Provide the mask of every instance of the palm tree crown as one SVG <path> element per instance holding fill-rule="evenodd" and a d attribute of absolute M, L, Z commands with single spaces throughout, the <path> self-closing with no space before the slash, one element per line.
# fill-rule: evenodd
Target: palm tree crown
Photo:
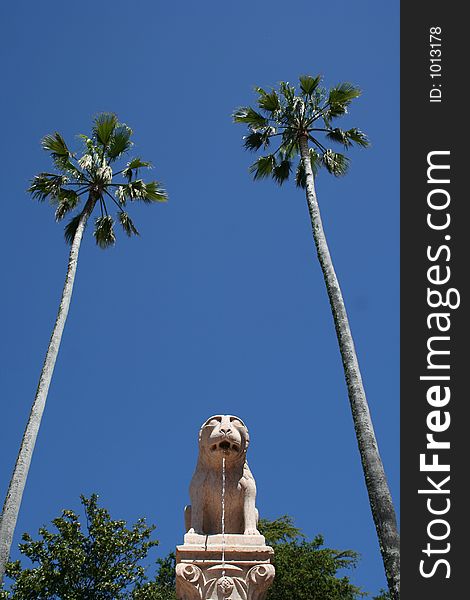
<path fill-rule="evenodd" d="M 115 244 L 114 219 L 108 212 L 109 199 L 116 205 L 120 224 L 128 236 L 139 234 L 125 209 L 127 201 L 139 200 L 147 203 L 167 201 L 167 194 L 157 181 L 145 182 L 138 177 L 140 168 L 150 168 L 151 164 L 137 157 L 127 162 L 126 166 L 113 172 L 114 163 L 133 147 L 131 139 L 132 131 L 125 123 L 119 123 L 116 115 L 111 113 L 102 113 L 94 119 L 91 137 L 80 135 L 84 145 L 83 153 L 79 158 L 69 150 L 63 138 L 58 132 L 45 136 L 42 140 L 42 147 L 50 153 L 58 173 L 43 172 L 35 176 L 28 191 L 41 202 L 48 199 L 56 206 L 55 219 L 59 221 L 79 207 L 81 196 L 87 195 L 92 204 L 90 214 L 97 203 L 102 213 L 95 220 L 94 236 L 98 246 L 105 248 Z M 65 240 L 71 244 L 78 226 L 83 210 L 73 217 L 65 227 Z"/>
<path fill-rule="evenodd" d="M 294 87 L 285 82 L 279 83 L 279 92 L 273 89 L 269 92 L 260 87 L 254 88 L 258 95 L 259 112 L 251 107 L 240 107 L 233 114 L 234 122 L 247 124 L 250 133 L 244 137 L 245 148 L 252 151 L 271 148 L 272 141 L 279 137 L 279 143 L 274 151 L 259 158 L 250 168 L 255 179 L 271 177 L 280 184 L 288 179 L 293 169 L 293 162 L 300 154 L 300 138 L 305 138 L 313 143 L 313 147 L 309 148 L 311 166 L 314 176 L 322 166 L 335 176 L 342 176 L 347 172 L 349 160 L 344 155 L 326 147 L 319 137 L 321 135 L 330 141 L 342 144 L 345 150 L 354 144 L 364 147 L 368 146 L 369 142 L 365 134 L 357 128 L 345 130 L 332 126 L 333 120 L 346 114 L 351 101 L 359 96 L 361 91 L 350 83 L 341 83 L 328 91 L 321 86 L 321 75 L 314 77 L 306 75 L 299 78 L 300 88 L 298 96 Z M 307 175 L 300 159 L 296 168 L 296 182 L 298 186 L 305 188 Z"/>

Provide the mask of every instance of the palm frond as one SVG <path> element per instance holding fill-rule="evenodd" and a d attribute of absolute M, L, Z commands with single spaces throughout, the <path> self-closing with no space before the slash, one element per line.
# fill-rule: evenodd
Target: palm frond
<path fill-rule="evenodd" d="M 53 134 L 47 135 L 41 140 L 41 144 L 44 150 L 49 151 L 56 167 L 61 171 L 70 173 L 74 179 L 79 180 L 83 178 L 82 174 L 70 160 L 72 155 L 60 133 L 56 132 Z"/>
<path fill-rule="evenodd" d="M 243 137 L 244 142 L 244 146 L 247 150 L 256 151 L 260 149 L 265 143 L 265 137 L 263 133 L 257 132 L 253 132 L 248 135 Z M 267 141 L 269 145 L 269 138 Z"/>
<path fill-rule="evenodd" d="M 326 129 L 331 129 L 331 119 L 329 115 L 328 110 L 326 109 L 321 113 L 321 117 L 323 121 L 324 125 Z"/>
<path fill-rule="evenodd" d="M 64 218 L 67 213 L 75 209 L 78 204 L 80 199 L 78 195 L 75 191 L 71 190 L 62 190 L 58 197 L 58 204 L 55 213 L 55 219 L 57 223 Z"/>
<path fill-rule="evenodd" d="M 85 179 L 83 174 L 71 161 L 68 157 L 64 156 L 57 156 L 59 155 L 53 157 L 53 161 L 57 169 L 64 173 L 68 173 L 75 181 L 79 182 Z"/>
<path fill-rule="evenodd" d="M 296 183 L 296 186 L 301 188 L 304 189 L 306 188 L 306 175 L 302 160 L 300 159 L 298 164 L 297 166 L 295 179 Z"/>
<path fill-rule="evenodd" d="M 93 131 L 94 135 L 99 143 L 103 146 L 107 146 L 112 136 L 114 131 L 118 124 L 117 116 L 113 113 L 101 113 L 95 117 L 93 127 Z"/>
<path fill-rule="evenodd" d="M 345 131 L 339 128 L 334 128 L 336 129 L 332 129 L 326 133 L 326 137 L 330 140 L 335 142 L 340 143 L 346 148 L 351 147 L 351 142 L 348 137 Z"/>
<path fill-rule="evenodd" d="M 142 161 L 140 157 L 136 157 L 127 163 L 127 168 L 133 170 L 141 168 L 151 168 L 152 164 L 151 162 L 146 161 Z"/>
<path fill-rule="evenodd" d="M 288 82 L 280 82 L 280 89 L 282 94 L 287 102 L 287 103 L 291 103 L 293 100 L 295 96 L 295 87 L 290 85 Z"/>
<path fill-rule="evenodd" d="M 101 183 L 105 185 L 111 183 L 113 176 L 112 168 L 108 165 L 106 164 L 103 166 L 101 166 L 96 169 L 95 174 L 96 179 Z"/>
<path fill-rule="evenodd" d="M 82 214 L 78 214 L 71 219 L 64 229 L 64 237 L 67 244 L 71 245 L 75 236 L 80 220 Z"/>
<path fill-rule="evenodd" d="M 359 97 L 361 93 L 360 89 L 350 83 L 346 82 L 338 85 L 330 89 L 327 102 L 328 102 L 328 107 L 327 112 L 328 118 L 335 118 L 343 115 L 347 113 L 347 108 L 353 99 Z"/>
<path fill-rule="evenodd" d="M 369 147 L 369 141 L 367 137 L 363 132 L 356 128 L 348 130 L 343 130 L 339 128 L 335 128 L 330 130 L 326 135 L 327 138 L 331 140 L 342 144 L 346 149 L 350 147 L 355 143 L 363 147 Z"/>
<path fill-rule="evenodd" d="M 93 140 L 86 135 L 84 134 L 79 134 L 78 137 L 82 139 L 84 143 L 87 153 L 92 154 L 93 154 L 94 148 L 94 144 Z"/>
<path fill-rule="evenodd" d="M 127 205 L 126 204 L 126 200 L 130 198 L 128 191 L 128 190 L 125 185 L 120 185 L 116 190 L 115 194 L 119 204 L 123 206 Z"/>
<path fill-rule="evenodd" d="M 272 174 L 272 172 L 276 165 L 276 161 L 274 155 L 270 155 L 264 156 L 259 157 L 258 160 L 249 167 L 249 172 L 253 175 L 253 179 L 256 180 L 268 177 Z"/>
<path fill-rule="evenodd" d="M 276 164 L 272 171 L 272 176 L 275 181 L 281 186 L 289 177 L 292 169 L 292 165 L 291 160 L 287 158 L 283 158 L 280 162 Z"/>
<path fill-rule="evenodd" d="M 269 138 L 271 134 L 270 131 L 275 132 L 275 128 L 266 128 L 266 131 L 261 131 L 253 132 L 248 135 L 243 137 L 244 145 L 247 150 L 255 151 L 259 150 L 262 146 L 266 148 L 271 143 Z"/>
<path fill-rule="evenodd" d="M 345 132 L 351 141 L 365 148 L 370 146 L 370 142 L 366 134 L 357 128 L 353 128 Z"/>
<path fill-rule="evenodd" d="M 107 153 L 110 161 L 114 161 L 131 148 L 133 144 L 130 140 L 130 138 L 133 132 L 126 124 L 118 124 L 109 140 Z"/>
<path fill-rule="evenodd" d="M 303 93 L 307 95 L 307 96 L 311 96 L 317 88 L 321 80 L 321 75 L 314 77 L 308 75 L 304 75 L 299 77 L 300 86 Z"/>
<path fill-rule="evenodd" d="M 281 104 L 277 92 L 273 89 L 269 94 L 263 89 L 257 86 L 256 90 L 259 96 L 258 101 L 258 105 L 261 109 L 266 111 L 270 113 L 275 113 L 281 109 Z"/>
<path fill-rule="evenodd" d="M 232 116 L 235 123 L 245 123 L 254 131 L 261 129 L 268 126 L 268 120 L 262 115 L 256 111 L 251 107 L 241 107 L 236 109 Z"/>
<path fill-rule="evenodd" d="M 129 216 L 126 212 L 123 211 L 119 213 L 119 219 L 122 226 L 125 232 L 129 237 L 133 234 L 135 235 L 139 235 L 138 231 L 135 227 L 132 221 Z"/>
<path fill-rule="evenodd" d="M 93 164 L 93 155 L 89 153 L 85 153 L 78 161 L 79 166 L 83 169 L 87 170 L 92 168 Z"/>
<path fill-rule="evenodd" d="M 160 184 L 156 181 L 152 181 L 145 184 L 145 194 L 142 200 L 148 202 L 166 202 L 168 199 L 168 194 Z"/>
<path fill-rule="evenodd" d="M 139 158 L 135 158 L 127 163 L 126 168 L 122 171 L 122 175 L 129 181 L 133 178 L 131 177 L 136 174 L 140 168 L 150 168 L 152 163 L 143 161 Z"/>
<path fill-rule="evenodd" d="M 32 194 L 32 197 L 40 201 L 44 201 L 49 197 L 54 200 L 58 198 L 63 186 L 67 184 L 68 178 L 64 175 L 58 175 L 46 173 L 41 173 L 33 178 L 30 186 L 27 191 Z"/>
<path fill-rule="evenodd" d="M 166 192 L 157 181 L 145 183 L 142 179 L 139 179 L 122 185 L 118 187 L 116 194 L 120 203 L 125 206 L 126 200 L 140 200 L 146 203 L 159 202 L 165 202 L 168 200 L 168 196 Z"/>
<path fill-rule="evenodd" d="M 146 193 L 146 186 L 145 182 L 141 179 L 139 179 L 122 186 L 124 190 L 126 196 L 131 200 L 144 200 Z"/>
<path fill-rule="evenodd" d="M 347 171 L 349 166 L 349 162 L 348 158 L 343 155 L 339 153 L 334 152 L 331 150 L 327 150 L 322 157 L 322 161 L 328 172 L 336 176 L 340 176 L 345 175 Z"/>
<path fill-rule="evenodd" d="M 70 153 L 64 139 L 59 132 L 54 132 L 56 133 L 47 135 L 42 138 L 41 143 L 43 149 L 49 152 L 54 155 L 69 156 Z"/>
<path fill-rule="evenodd" d="M 100 248 L 105 249 L 110 246 L 114 245 L 116 240 L 114 230 L 114 221 L 112 217 L 108 215 L 96 218 L 95 223 L 95 229 L 93 234 L 95 238 L 97 244 Z"/>
<path fill-rule="evenodd" d="M 299 153 L 299 147 L 297 139 L 297 136 L 293 136 L 290 132 L 286 131 L 285 130 L 279 150 L 282 158 L 294 159 Z"/>
<path fill-rule="evenodd" d="M 347 82 L 342 82 L 344 83 L 339 84 L 331 89 L 329 95 L 329 102 L 332 103 L 343 103 L 341 104 L 350 103 L 354 99 L 361 95 L 361 89 L 351 83 Z"/>

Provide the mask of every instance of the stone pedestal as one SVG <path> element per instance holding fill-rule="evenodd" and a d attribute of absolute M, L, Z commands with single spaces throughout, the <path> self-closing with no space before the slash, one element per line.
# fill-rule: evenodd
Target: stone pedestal
<path fill-rule="evenodd" d="M 263 535 L 224 534 L 204 535 L 187 533 L 184 538 L 184 545 L 177 546 L 176 561 L 176 590 L 179 600 L 262 600 L 273 581 L 275 571 L 271 561 L 274 553 L 272 548 L 266 545 Z"/>

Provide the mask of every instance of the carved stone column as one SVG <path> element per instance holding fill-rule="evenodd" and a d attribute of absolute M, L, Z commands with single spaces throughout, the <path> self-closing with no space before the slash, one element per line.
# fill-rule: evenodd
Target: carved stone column
<path fill-rule="evenodd" d="M 246 426 L 240 418 L 233 415 L 213 415 L 203 424 L 199 433 L 199 455 L 190 487 L 191 504 L 185 508 L 185 520 L 186 532 L 183 545 L 177 547 L 176 560 L 176 590 L 179 600 L 262 600 L 273 581 L 275 572 L 271 560 L 274 554 L 273 549 L 265 544 L 265 538 L 257 531 L 258 513 L 256 506 L 256 484 L 246 459 L 250 438 Z"/>
<path fill-rule="evenodd" d="M 177 596 L 181 600 L 262 600 L 273 581 L 275 572 L 271 559 L 273 555 L 273 549 L 265 544 L 264 536 L 258 535 L 227 534 L 224 541 L 222 534 L 206 535 L 187 533 L 184 538 L 184 545 L 177 546 L 176 587 Z"/>

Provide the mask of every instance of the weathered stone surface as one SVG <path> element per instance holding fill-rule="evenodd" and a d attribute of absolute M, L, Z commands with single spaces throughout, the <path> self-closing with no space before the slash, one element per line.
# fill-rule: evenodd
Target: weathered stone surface
<path fill-rule="evenodd" d="M 249 565 L 225 564 L 218 564 L 210 566 L 204 563 L 189 563 L 179 562 L 176 567 L 177 591 L 178 598 L 185 600 L 223 600 L 224 598 L 234 600 L 262 600 L 273 581 L 275 572 L 273 566 L 269 563 Z"/>
<path fill-rule="evenodd" d="M 248 430 L 240 418 L 230 415 L 218 415 L 206 420 L 199 433 L 199 454 L 196 469 L 191 482 L 190 491 L 191 505 L 185 508 L 186 533 L 183 545 L 177 547 L 176 585 L 178 598 L 182 600 L 262 600 L 273 580 L 275 572 L 271 560 L 274 553 L 257 530 L 258 512 L 255 507 L 256 491 L 255 481 L 246 461 L 246 453 L 249 442 Z"/>
<path fill-rule="evenodd" d="M 231 415 L 216 415 L 207 420 L 199 431 L 199 453 L 196 468 L 190 486 L 190 495 L 191 505 L 185 508 L 185 520 L 186 530 L 195 533 L 212 535 L 222 532 L 222 466 L 225 459 L 225 533 L 252 535 L 258 535 L 257 527 L 258 513 L 255 507 L 256 491 L 255 481 L 246 461 L 246 454 L 249 443 L 249 436 L 247 428 L 239 418 Z"/>
<path fill-rule="evenodd" d="M 186 533 L 184 537 L 184 545 L 215 549 L 224 545 L 226 548 L 231 547 L 237 548 L 246 546 L 253 547 L 266 547 L 264 535 L 259 534 L 255 535 L 233 534 L 226 534 L 204 535 L 192 533 Z"/>
<path fill-rule="evenodd" d="M 222 600 L 229 597 L 233 600 L 262 600 L 274 578 L 274 567 L 270 562 L 274 554 L 272 548 L 265 545 L 263 536 L 231 535 L 225 545 L 221 535 L 207 536 L 194 536 L 201 539 L 186 539 L 192 534 L 186 534 L 185 544 L 177 547 L 176 585 L 178 597 L 183 600 Z M 242 545 L 244 540 L 250 540 L 246 546 Z"/>

